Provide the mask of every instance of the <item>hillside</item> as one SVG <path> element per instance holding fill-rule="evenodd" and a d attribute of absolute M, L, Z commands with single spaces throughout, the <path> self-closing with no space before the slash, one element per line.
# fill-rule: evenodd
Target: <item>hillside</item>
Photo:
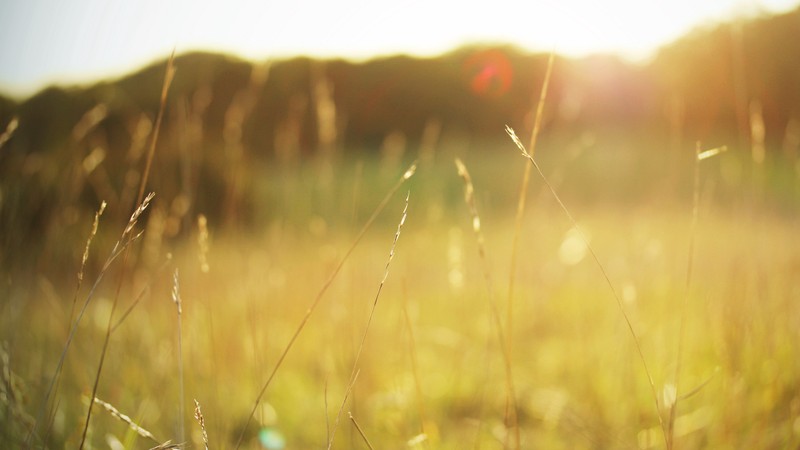
<path fill-rule="evenodd" d="M 171 198 L 183 191 L 199 191 L 194 206 L 213 216 L 223 213 L 224 195 L 235 171 L 324 153 L 339 155 L 377 155 L 391 143 L 412 155 L 427 135 L 459 143 L 466 150 L 480 148 L 481 142 L 502 139 L 506 123 L 518 130 L 530 130 L 532 105 L 546 69 L 547 55 L 531 55 L 509 47 L 467 47 L 435 58 L 389 57 L 358 63 L 341 60 L 320 61 L 302 58 L 256 64 L 220 54 L 192 53 L 176 57 L 177 74 L 171 84 L 155 167 L 161 176 L 157 190 Z M 792 44 L 800 34 L 800 10 L 740 24 L 723 24 L 700 30 L 662 49 L 650 64 L 640 67 L 606 55 L 576 60 L 557 58 L 549 94 L 542 140 L 561 147 L 576 136 L 614 133 L 651 136 L 647 151 L 694 147 L 696 140 L 751 152 L 751 125 L 758 124 L 758 144 L 769 154 L 797 155 L 800 130 L 800 55 Z M 8 230 L 24 230 L 37 236 L 53 224 L 54 204 L 74 204 L 83 216 L 102 199 L 116 199 L 117 214 L 130 210 L 132 200 L 122 193 L 135 184 L 158 108 L 166 62 L 161 61 L 128 76 L 85 87 L 50 87 L 19 103 L 0 99 L 0 124 L 18 116 L 19 128 L 0 153 L 1 192 L 0 233 L 12 248 L 20 240 Z"/>

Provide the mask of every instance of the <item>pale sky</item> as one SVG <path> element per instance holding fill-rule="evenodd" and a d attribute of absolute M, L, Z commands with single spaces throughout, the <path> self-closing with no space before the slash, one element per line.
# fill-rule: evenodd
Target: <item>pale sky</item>
<path fill-rule="evenodd" d="M 336 56 L 361 59 L 373 56 L 400 53 L 430 56 L 474 42 L 510 43 L 533 51 L 555 51 L 571 57 L 600 52 L 614 52 L 633 60 L 644 60 L 658 48 L 697 26 L 740 17 L 750 17 L 762 12 L 783 12 L 798 6 L 799 0 L 486 0 L 479 2 L 467 0 L 282 0 L 0 0 L 0 92 L 17 96 L 28 95 L 49 84 L 81 84 L 121 75 L 168 55 L 174 47 L 178 53 L 194 50 L 225 51 L 256 60 L 297 55 Z"/>

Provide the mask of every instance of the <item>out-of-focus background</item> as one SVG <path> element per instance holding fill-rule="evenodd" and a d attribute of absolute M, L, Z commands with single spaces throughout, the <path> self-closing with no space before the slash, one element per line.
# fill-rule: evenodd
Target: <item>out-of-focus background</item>
<path fill-rule="evenodd" d="M 187 447 L 202 446 L 205 432 L 212 448 L 563 448 L 795 448 L 800 442 L 798 338 L 800 171 L 800 11 L 796 2 L 516 2 L 479 5 L 444 2 L 233 3 L 191 2 L 121 4 L 86 0 L 63 6 L 37 1 L 0 6 L 0 337 L 2 341 L 1 440 L 18 448 L 151 448 L 168 440 Z M 543 172 L 532 169 L 504 129 L 513 127 Z M 148 191 L 156 195 L 129 231 L 129 219 Z M 458 157 L 472 174 L 469 188 L 455 169 Z M 204 427 L 194 418 L 194 398 L 203 407 Z M 408 192 L 408 216 L 393 246 Z M 474 233 L 473 207 L 480 216 L 479 236 Z M 135 433 L 132 422 L 151 432 L 151 438 Z M 94 396 L 129 417 L 121 420 Z"/>

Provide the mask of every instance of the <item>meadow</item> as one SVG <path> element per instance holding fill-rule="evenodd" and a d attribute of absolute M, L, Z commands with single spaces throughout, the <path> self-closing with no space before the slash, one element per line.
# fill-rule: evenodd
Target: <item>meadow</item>
<path fill-rule="evenodd" d="M 699 160 L 698 151 L 720 147 L 689 144 L 669 149 L 667 136 L 598 130 L 560 136 L 544 134 L 534 154 L 544 178 L 533 168 L 521 216 L 518 207 L 524 171 L 531 163 L 501 128 L 491 140 L 469 141 L 446 135 L 428 146 L 368 155 L 344 152 L 286 163 L 241 165 L 235 175 L 243 201 L 253 206 L 248 227 L 225 222 L 225 217 L 186 216 L 185 199 L 154 194 L 131 218 L 78 213 L 74 225 L 29 244 L 43 257 L 2 268 L 2 440 L 12 447 L 55 448 L 344 448 L 535 448 L 558 449 L 656 448 L 796 448 L 800 443 L 800 363 L 797 357 L 800 242 L 797 238 L 800 185 L 797 162 L 774 151 L 755 162 L 748 148 L 730 144 L 726 151 Z"/>

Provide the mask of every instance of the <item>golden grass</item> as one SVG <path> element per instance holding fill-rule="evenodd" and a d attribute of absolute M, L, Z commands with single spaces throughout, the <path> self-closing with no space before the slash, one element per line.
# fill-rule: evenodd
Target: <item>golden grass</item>
<path fill-rule="evenodd" d="M 132 250 L 153 194 L 144 196 L 174 68 L 168 64 L 155 126 L 143 117 L 130 151 L 141 153 L 150 141 L 142 177 L 125 181 L 115 202 L 129 209 L 138 187 L 140 201 L 99 271 L 76 317 L 77 299 L 93 262 L 89 248 L 114 242 L 97 229 L 104 206 L 96 213 L 81 259 L 72 311 L 59 305 L 56 287 L 48 305 L 37 288 L 11 286 L 5 322 L 30 317 L 2 354 L 2 430 L 28 447 L 75 446 L 81 426 L 80 446 L 94 446 L 102 433 L 113 434 L 104 415 L 91 416 L 95 404 L 162 449 L 209 445 L 208 426 L 217 448 L 257 446 L 252 428 L 283 430 L 293 448 L 387 448 L 653 448 L 793 448 L 800 444 L 796 351 L 797 330 L 795 273 L 798 251 L 794 211 L 775 213 L 751 200 L 746 211 L 718 207 L 700 188 L 701 163 L 727 150 L 727 146 L 696 152 L 692 168 L 690 221 L 681 196 L 666 200 L 658 194 L 638 205 L 583 201 L 581 227 L 561 198 L 580 190 L 594 194 L 590 182 L 557 184 L 545 177 L 534 157 L 553 60 L 551 56 L 527 150 L 510 127 L 507 131 L 527 160 L 521 187 L 496 174 L 515 165 L 500 151 L 477 161 L 472 176 L 460 158 L 455 160 L 479 257 L 462 259 L 457 177 L 440 162 L 451 148 L 436 148 L 443 122 L 429 120 L 420 152 L 420 177 L 414 164 L 386 191 L 383 174 L 395 165 L 377 161 L 329 161 L 325 173 L 316 165 L 308 189 L 330 190 L 330 213 L 312 210 L 314 218 L 277 216 L 252 233 L 216 229 L 213 255 L 207 216 L 194 210 L 197 221 L 172 240 L 159 238 L 154 263 L 164 247 L 176 255 L 157 268 Z M 407 225 L 408 194 L 387 260 L 381 251 L 386 235 L 373 225 L 400 188 L 414 182 L 416 218 Z M 323 75 L 314 84 L 320 140 L 332 147 L 336 144 L 336 112 Z M 508 298 L 505 324 L 496 302 L 488 249 L 510 256 Z M 238 146 L 250 103 L 240 95 L 257 91 L 263 73 L 231 103 L 225 125 L 230 145 Z M 524 219 L 531 173 L 536 168 L 550 197 L 538 198 L 536 220 Z M 300 171 L 284 167 L 286 204 L 307 201 Z M 185 396 L 198 398 L 197 392 L 209 393 L 206 418 L 195 399 L 193 416 L 201 429 L 185 436 Z M 582 264 L 583 256 L 565 262 L 559 248 L 578 239 L 603 276 Z M 74 130 L 73 140 L 86 139 L 106 112 L 98 105 Z M 138 410 L 158 436 L 173 435 L 180 443 L 162 442 L 119 410 Z M 121 409 L 96 398 L 104 362 L 115 382 L 105 395 Z M 128 249 L 115 291 L 100 284 Z M 114 315 L 123 288 L 137 294 L 124 314 Z M 334 396 L 343 398 L 332 426 L 328 409 L 329 383 Z M 767 173 L 769 163 L 748 147 L 745 160 Z M 609 286 L 620 311 L 593 300 Z M 255 175 L 240 161 L 233 161 L 227 177 Z M 356 235 L 350 228 L 362 210 L 372 213 Z M 237 210 L 242 186 L 228 186 L 232 210 Z M 202 104 L 187 112 L 194 127 L 202 125 Z M 185 216 L 174 208 L 160 208 L 162 222 Z M 372 302 L 345 301 L 373 291 L 376 278 L 381 279 Z M 178 313 L 177 330 L 164 298 L 170 291 Z M 405 225 L 403 258 L 393 261 L 401 230 Z M 62 350 L 54 371 L 47 367 L 51 348 Z M 352 424 L 334 441 L 344 410 Z M 151 213 L 145 234 L 162 234 Z M 27 397 L 38 406 L 36 420 L 27 416 Z M 39 286 L 65 285 L 40 273 Z M 390 265 L 401 277 L 403 283 L 387 283 Z M 77 400 L 91 390 L 88 413 Z M 99 153 L 91 158 L 93 171 L 105 164 Z M 674 248 L 685 248 L 688 228 L 689 260 Z M 182 294 L 192 299 L 191 308 L 182 309 Z M 715 178 L 725 188 L 726 167 Z M 639 361 L 649 384 L 639 383 Z M 728 195 L 737 196 L 742 186 L 728 187 Z M 59 325 L 69 319 L 66 341 Z M 479 311 L 489 301 L 489 321 Z M 176 414 L 168 398 L 180 397 Z M 491 365 L 501 357 L 503 375 Z M 0 146 L 14 133 L 10 123 Z M 177 347 L 166 339 L 177 331 Z M 742 158 L 733 147 L 726 157 Z M 186 189 L 181 201 L 192 202 Z"/>
<path fill-rule="evenodd" d="M 401 257 L 392 262 L 392 279 L 408 279 L 408 304 L 403 312 L 401 283 L 386 283 L 369 335 L 369 350 L 362 353 L 357 389 L 348 392 L 350 410 L 375 449 L 396 447 L 467 448 L 474 444 L 481 388 L 486 388 L 482 448 L 500 448 L 504 438 L 504 382 L 500 366 L 484 375 L 483 364 L 503 355 L 486 317 L 482 262 L 476 258 L 464 259 L 465 289 L 458 294 L 447 283 L 447 234 L 459 220 L 449 215 L 446 223 L 433 228 L 421 212 L 404 227 Z M 602 301 L 604 287 L 591 264 L 561 266 L 556 253 L 566 224 L 554 208 L 540 204 L 542 219 L 527 221 L 522 249 L 535 242 L 537 250 L 521 268 L 515 365 L 522 448 L 633 447 L 643 429 L 642 446 L 661 435 L 641 390 L 633 345 L 622 329 L 619 314 Z M 778 221 L 767 246 L 747 262 L 749 243 L 738 238 L 737 223 L 704 208 L 697 226 L 696 287 L 709 294 L 687 304 L 681 378 L 674 395 L 679 405 L 674 422 L 675 448 L 699 448 L 703 438 L 713 447 L 736 441 L 732 429 L 745 430 L 749 443 L 765 449 L 754 437 L 768 429 L 774 401 L 791 392 L 791 349 L 781 342 L 793 333 L 779 296 L 759 297 L 758 286 L 765 279 L 777 293 L 792 283 L 787 271 L 795 243 L 771 248 L 792 233 Z M 184 308 L 186 381 L 188 399 L 200 392 L 221 396 L 223 402 L 203 402 L 207 428 L 217 447 L 232 446 L 252 384 L 259 355 L 240 351 L 242 341 L 254 332 L 271 367 L 292 331 L 289 327 L 302 313 L 305 290 L 324 281 L 325 258 L 317 257 L 320 242 L 347 242 L 350 237 L 333 235 L 310 241 L 301 230 L 253 241 L 224 236 L 215 242 L 213 280 L 198 269 L 194 244 L 177 252 L 172 264 L 179 266 L 181 295 L 194 300 L 192 308 Z M 678 209 L 671 213 L 644 212 L 609 209 L 584 213 L 581 225 L 592 232 L 592 245 L 610 259 L 609 275 L 623 286 L 621 297 L 640 335 L 644 353 L 654 364 L 653 379 L 673 381 L 676 332 L 686 263 L 685 243 L 691 217 Z M 322 303 L 264 398 L 278 414 L 277 426 L 288 436 L 287 444 L 302 448 L 324 446 L 323 384 L 328 378 L 337 409 L 353 360 L 345 325 L 367 319 L 356 311 L 341 312 L 346 298 L 369 291 L 369 279 L 380 278 L 385 256 L 376 255 L 386 232 L 370 232 L 348 262 L 357 274 L 331 287 L 329 303 Z M 173 304 L 155 301 L 143 303 L 114 334 L 114 347 L 125 352 L 109 352 L 108 372 L 122 388 L 107 392 L 111 403 L 148 419 L 143 425 L 156 435 L 177 439 L 172 399 L 180 390 L 171 340 L 175 329 Z M 509 251 L 508 239 L 514 226 L 513 215 L 501 216 L 476 183 L 476 199 L 485 199 L 490 220 L 480 223 L 487 250 Z M 340 429 L 332 449 L 364 446 L 354 426 Z M 264 329 L 237 327 L 251 303 L 257 304 Z M 761 383 L 762 356 L 787 373 Z M 174 282 L 168 274 L 152 288 L 155 300 L 168 294 Z M 80 392 L 69 369 L 61 402 Z M 739 285 L 728 289 L 736 265 L 761 272 L 738 277 Z M 266 282 L 278 268 L 286 274 L 285 287 L 272 287 Z M 79 343 L 82 353 L 70 353 L 71 369 L 84 365 L 86 344 Z M 98 413 L 91 434 L 97 440 L 109 427 Z M 751 408 L 732 415 L 725 410 L 735 400 Z M 418 413 L 416 383 L 424 395 L 424 413 Z M 425 195 L 410 214 L 427 209 Z M 93 339 L 92 327 L 85 327 L 77 334 Z M 189 433 L 195 446 L 203 446 L 199 433 Z M 487 174 L 476 171 L 473 182 L 479 183 Z M 54 434 L 63 434 L 63 425 L 54 424 Z M 140 405 L 157 403 L 161 412 Z M 716 365 L 722 366 L 716 376 L 708 378 Z M 294 255 L 280 263 L 275 255 Z M 17 366 L 28 380 L 30 370 Z M 419 416 L 426 427 L 420 435 Z M 260 409 L 255 418 L 265 424 Z M 254 445 L 248 437 L 242 448 Z M 767 328 L 778 336 L 768 339 Z M 767 315 L 771 326 L 763 329 Z"/>

